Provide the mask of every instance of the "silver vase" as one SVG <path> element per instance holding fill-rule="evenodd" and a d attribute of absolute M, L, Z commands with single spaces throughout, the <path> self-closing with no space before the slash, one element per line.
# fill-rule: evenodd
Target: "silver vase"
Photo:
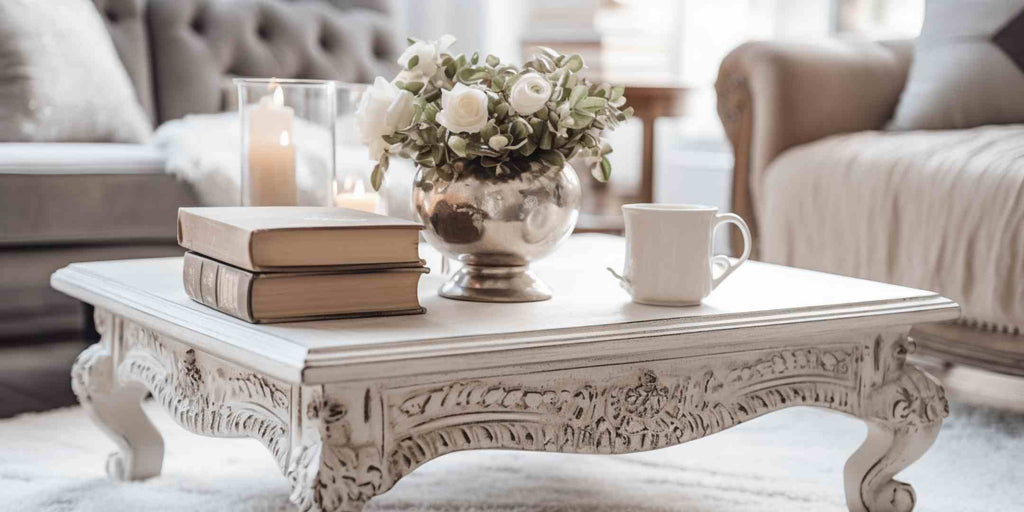
<path fill-rule="evenodd" d="M 550 299 L 552 292 L 529 268 L 529 264 L 554 252 L 572 232 L 578 220 L 581 196 L 580 184 L 576 172 L 568 164 L 560 168 L 550 168 L 507 178 L 480 177 L 466 174 L 452 182 L 434 182 L 425 180 L 422 168 L 417 172 L 413 187 L 414 208 L 425 227 L 424 234 L 426 241 L 443 254 L 464 264 L 441 286 L 440 295 L 452 299 L 486 302 L 528 302 Z"/>

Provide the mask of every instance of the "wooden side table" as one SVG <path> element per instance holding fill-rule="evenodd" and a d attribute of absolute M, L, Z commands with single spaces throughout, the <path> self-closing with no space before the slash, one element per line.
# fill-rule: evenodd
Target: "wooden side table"
<path fill-rule="evenodd" d="M 654 179 L 654 161 L 656 153 L 655 123 L 659 117 L 683 116 L 688 88 L 677 84 L 631 84 L 627 82 L 625 95 L 628 105 L 633 107 L 635 117 L 643 122 L 643 141 L 640 191 L 636 196 L 626 197 L 617 197 L 611 194 L 608 186 L 594 182 L 584 195 L 584 210 L 577 228 L 579 232 L 621 233 L 623 229 L 620 207 L 624 204 L 635 202 L 645 203 L 653 201 Z M 602 79 L 601 81 L 615 82 L 614 80 Z"/>

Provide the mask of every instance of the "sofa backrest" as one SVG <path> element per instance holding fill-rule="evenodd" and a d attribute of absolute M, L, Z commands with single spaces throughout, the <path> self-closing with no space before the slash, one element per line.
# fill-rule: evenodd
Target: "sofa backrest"
<path fill-rule="evenodd" d="M 237 77 L 317 78 L 369 83 L 375 75 L 390 75 L 396 71 L 401 42 L 393 24 L 391 0 L 93 0 L 105 19 L 118 52 L 136 88 L 140 102 L 156 124 L 189 114 L 218 112 L 234 107 L 234 88 L 230 79 Z"/>
<path fill-rule="evenodd" d="M 156 121 L 150 52 L 145 15 L 145 0 L 93 0 L 105 23 L 121 60 L 135 88 L 138 99 L 152 121 Z"/>

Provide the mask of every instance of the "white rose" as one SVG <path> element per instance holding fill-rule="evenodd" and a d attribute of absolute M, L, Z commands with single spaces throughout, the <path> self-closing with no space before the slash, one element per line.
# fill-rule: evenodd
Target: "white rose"
<path fill-rule="evenodd" d="M 407 84 L 414 83 L 422 83 L 427 84 L 428 78 L 420 73 L 407 70 L 401 70 L 392 82 L 392 83 L 403 82 Z"/>
<path fill-rule="evenodd" d="M 383 138 L 409 126 L 414 113 L 413 96 L 407 91 L 401 90 L 381 77 L 378 77 L 372 86 L 365 91 L 355 115 L 361 143 L 366 144 L 369 149 L 369 156 L 371 160 L 378 160 L 389 145 Z"/>
<path fill-rule="evenodd" d="M 456 133 L 477 133 L 486 125 L 488 118 L 488 104 L 487 97 L 483 90 L 460 83 L 457 83 L 451 91 L 442 90 L 442 109 L 436 116 L 437 121 L 451 132 Z"/>
<path fill-rule="evenodd" d="M 412 44 L 402 53 L 397 62 L 405 69 L 418 74 L 426 76 L 432 76 L 436 71 L 438 67 L 437 59 L 438 55 L 435 46 L 427 42 L 420 41 Z M 414 57 L 417 59 L 415 64 L 411 66 L 409 64 Z"/>
<path fill-rule="evenodd" d="M 412 122 L 415 111 L 414 98 L 413 94 L 405 90 L 399 90 L 397 95 L 389 106 L 385 116 L 385 124 L 388 135 L 409 127 Z"/>
<path fill-rule="evenodd" d="M 434 75 L 440 64 L 441 53 L 448 49 L 454 43 L 455 39 L 452 35 L 446 35 L 435 41 L 418 41 L 406 48 L 397 61 L 402 66 L 403 70 L 408 70 L 412 75 L 424 80 Z M 410 67 L 409 63 L 415 57 L 416 63 Z"/>
<path fill-rule="evenodd" d="M 529 73 L 520 77 L 513 86 L 509 94 L 510 105 L 519 115 L 529 115 L 534 113 L 544 107 L 552 92 L 552 86 L 545 78 L 536 73 Z"/>

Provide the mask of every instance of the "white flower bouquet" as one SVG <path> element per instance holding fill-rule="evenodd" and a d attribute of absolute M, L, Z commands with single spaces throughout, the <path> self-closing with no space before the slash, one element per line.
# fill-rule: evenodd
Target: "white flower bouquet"
<path fill-rule="evenodd" d="M 560 169 L 580 151 L 588 152 L 596 163 L 591 173 L 602 182 L 610 177 L 611 165 L 606 156 L 612 149 L 601 137 L 604 130 L 614 128 L 632 114 L 632 108 L 625 106 L 624 87 L 590 83 L 578 74 L 585 66 L 580 55 L 562 55 L 546 47 L 521 67 L 501 63 L 497 57 L 446 53 L 455 39 L 450 35 L 435 41 L 412 41 L 398 61 L 404 68 L 391 83 L 380 76 L 364 95 L 356 114 L 362 142 L 369 147 L 370 159 L 377 162 L 370 179 L 374 188 L 379 190 L 393 153 L 411 157 L 422 170 L 425 181 L 453 181 L 465 173 L 488 178 L 513 177 L 523 173 Z"/>

